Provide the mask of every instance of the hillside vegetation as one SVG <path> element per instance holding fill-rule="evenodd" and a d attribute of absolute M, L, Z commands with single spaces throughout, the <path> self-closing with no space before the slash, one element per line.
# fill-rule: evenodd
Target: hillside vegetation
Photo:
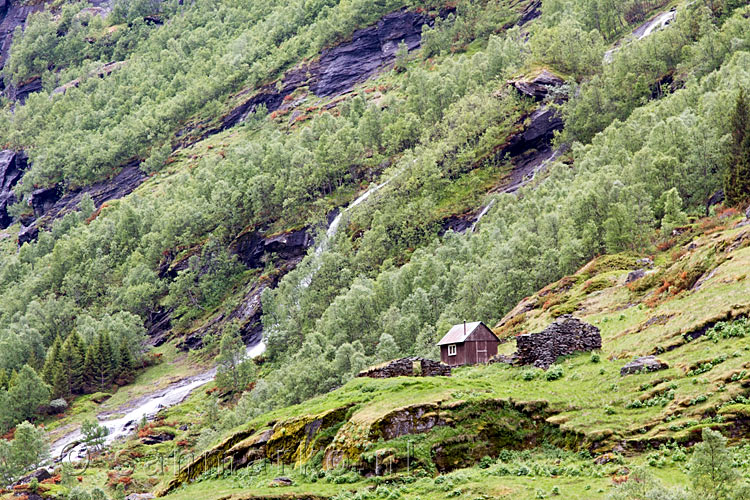
<path fill-rule="evenodd" d="M 14 33 L 3 71 L 4 88 L 42 90 L 0 102 L 0 143 L 24 160 L 21 180 L 2 181 L 2 207 L 11 222 L 0 234 L 0 428 L 7 432 L 26 420 L 43 423 L 57 439 L 98 415 L 128 413 L 128 401 L 218 364 L 217 381 L 139 427 L 137 437 L 108 446 L 81 479 L 84 489 L 107 484 L 107 495 L 149 490 L 179 498 L 216 498 L 273 493 L 268 481 L 291 473 L 290 492 L 327 498 L 526 497 L 602 498 L 631 471 L 645 485 L 703 484 L 688 468 L 692 446 L 716 429 L 731 439 L 734 468 L 746 474 L 748 290 L 750 230 L 745 223 L 750 159 L 750 117 L 744 91 L 750 86 L 750 7 L 741 1 L 652 2 L 465 0 L 457 2 L 378 1 L 198 2 L 116 2 L 99 10 L 79 1 L 47 3 Z M 412 355 L 438 358 L 436 343 L 454 323 L 483 320 L 504 342 L 500 353 L 511 354 L 516 334 L 536 332 L 569 313 L 602 329 L 602 352 L 567 356 L 547 371 L 496 364 L 456 369 L 452 378 L 356 379 L 358 371 L 379 362 Z M 229 474 L 200 461 L 171 477 L 145 466 L 184 453 L 228 454 L 250 466 Z M 620 377 L 620 368 L 633 357 L 656 354 L 669 369 Z M 51 484 L 48 493 L 72 496 L 71 471 L 64 471 L 62 484 Z M 15 460 L 2 477 L 15 478 L 36 461 Z M 244 356 L 245 347 L 262 339 L 267 350 L 255 360 Z M 672 22 L 651 31 L 642 26 L 672 9 Z M 537 94 L 522 91 L 543 75 L 555 81 Z M 267 470 L 270 463 L 293 465 L 292 473 Z M 166 442 L 144 444 L 153 435 Z"/>

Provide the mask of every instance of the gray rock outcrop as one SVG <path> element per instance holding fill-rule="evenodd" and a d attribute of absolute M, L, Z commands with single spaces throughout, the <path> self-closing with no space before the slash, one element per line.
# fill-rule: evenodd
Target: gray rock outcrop
<path fill-rule="evenodd" d="M 545 69 L 531 79 L 520 79 L 512 80 L 508 82 L 520 93 L 525 96 L 533 98 L 536 101 L 541 101 L 547 97 L 554 89 L 564 84 L 562 79 Z"/>
<path fill-rule="evenodd" d="M 22 220 L 24 227 L 19 234 L 19 245 L 25 242 L 35 240 L 38 235 L 39 229 L 46 227 L 49 223 L 71 211 L 77 210 L 83 197 L 87 195 L 92 198 L 95 208 L 100 208 L 105 202 L 124 197 L 136 189 L 149 176 L 140 169 L 140 161 L 134 160 L 127 164 L 113 178 L 101 181 L 82 188 L 64 193 L 60 186 L 55 186 L 38 189 L 32 193 L 30 200 L 35 216 L 29 220 Z"/>
<path fill-rule="evenodd" d="M 668 364 L 651 355 L 647 356 L 639 357 L 623 366 L 620 371 L 621 376 L 638 373 L 656 371 L 669 368 Z"/>
<path fill-rule="evenodd" d="M 308 86 L 315 95 L 322 97 L 331 97 L 348 92 L 357 84 L 366 80 L 394 62 L 396 50 L 401 42 L 405 43 L 409 51 L 415 50 L 421 46 L 421 33 L 423 25 L 432 23 L 432 18 L 423 14 L 403 9 L 386 15 L 373 25 L 354 32 L 350 40 L 322 51 L 319 59 L 292 69 L 284 74 L 278 86 L 276 82 L 263 87 L 248 99 L 228 113 L 217 130 L 206 131 L 204 135 L 229 128 L 241 122 L 250 113 L 263 105 L 270 113 L 280 108 L 285 98 L 301 87 Z"/>
<path fill-rule="evenodd" d="M 12 190 L 21 178 L 27 166 L 27 158 L 25 153 L 8 150 L 0 151 L 0 229 L 5 229 L 13 222 L 7 211 L 8 207 L 16 202 L 16 197 Z"/>
<path fill-rule="evenodd" d="M 640 269 L 633 271 L 629 272 L 626 279 L 625 283 L 630 283 L 635 281 L 645 276 L 646 273 L 644 269 Z"/>

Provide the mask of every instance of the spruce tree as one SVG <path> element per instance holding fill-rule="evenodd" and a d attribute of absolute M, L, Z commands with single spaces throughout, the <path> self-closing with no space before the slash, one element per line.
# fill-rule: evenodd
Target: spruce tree
<path fill-rule="evenodd" d="M 69 380 L 67 371 L 62 363 L 58 362 L 55 366 L 55 370 L 53 371 L 52 384 L 52 399 L 63 398 L 68 398 L 71 394 Z"/>
<path fill-rule="evenodd" d="M 69 335 L 60 351 L 60 360 L 65 371 L 68 388 L 68 394 L 79 394 L 83 392 L 84 382 L 84 368 L 85 354 L 81 355 L 80 340 L 76 333 Z"/>
<path fill-rule="evenodd" d="M 87 348 L 84 366 L 87 384 L 91 390 L 103 390 L 112 382 L 113 366 L 113 359 L 111 345 L 108 335 L 100 334 L 96 337 Z"/>
<path fill-rule="evenodd" d="M 50 348 L 47 352 L 44 365 L 41 372 L 42 377 L 45 382 L 51 385 L 54 385 L 54 372 L 59 361 L 59 354 L 63 343 L 61 338 L 58 334 Z"/>
<path fill-rule="evenodd" d="M 745 94 L 744 89 L 740 89 L 735 104 L 735 108 L 731 117 L 731 134 L 732 138 L 729 162 L 729 168 L 724 183 L 724 188 L 726 200 L 729 206 L 737 205 L 750 199 L 750 109 Z"/>
<path fill-rule="evenodd" d="M 132 382 L 134 379 L 134 359 L 127 346 L 124 342 L 120 342 L 119 355 L 119 369 L 115 378 L 118 385 L 125 385 Z"/>

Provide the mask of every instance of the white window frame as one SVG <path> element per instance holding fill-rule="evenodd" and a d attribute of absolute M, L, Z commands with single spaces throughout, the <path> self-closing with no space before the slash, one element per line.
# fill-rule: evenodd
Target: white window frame
<path fill-rule="evenodd" d="M 448 346 L 448 356 L 456 356 L 457 354 L 457 348 L 456 344 L 451 344 L 449 345 Z"/>

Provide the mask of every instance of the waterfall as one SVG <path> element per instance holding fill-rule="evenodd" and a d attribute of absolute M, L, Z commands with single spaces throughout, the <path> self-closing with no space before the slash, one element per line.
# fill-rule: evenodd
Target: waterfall
<path fill-rule="evenodd" d="M 401 169 L 385 181 L 381 183 L 371 187 L 352 202 L 347 207 L 337 214 L 330 224 L 321 240 L 316 247 L 314 253 L 315 260 L 322 254 L 327 249 L 330 242 L 336 235 L 345 214 L 368 199 L 372 195 L 379 190 L 387 185 L 400 175 L 403 169 Z M 314 275 L 320 267 L 320 262 L 316 261 L 313 266 L 313 270 L 300 281 L 300 288 L 306 288 L 309 286 Z"/>
<path fill-rule="evenodd" d="M 655 32 L 668 26 L 676 17 L 676 10 L 669 10 L 658 15 L 634 29 L 631 34 L 635 40 L 641 40 L 649 36 Z M 617 46 L 610 49 L 605 52 L 603 60 L 605 64 L 611 62 L 615 51 L 620 50 Z"/>
<path fill-rule="evenodd" d="M 469 232 L 473 233 L 481 220 L 492 207 L 495 203 L 497 199 L 492 199 L 480 212 L 477 218 L 473 224 L 472 225 Z"/>

